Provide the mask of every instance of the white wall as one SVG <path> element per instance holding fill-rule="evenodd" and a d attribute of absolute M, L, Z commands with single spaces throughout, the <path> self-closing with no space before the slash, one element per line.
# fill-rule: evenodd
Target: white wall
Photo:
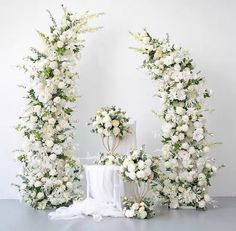
<path fill-rule="evenodd" d="M 94 23 L 104 25 L 104 30 L 87 36 L 86 48 L 83 50 L 82 59 L 79 63 L 80 73 L 80 88 L 82 97 L 78 103 L 79 111 L 76 116 L 79 120 L 77 139 L 80 143 L 80 157 L 88 152 L 95 154 L 99 151 L 100 145 L 98 137 L 90 132 L 86 124 L 95 111 L 104 105 L 116 104 L 125 109 L 130 117 L 137 120 L 137 130 L 138 144 L 145 143 L 150 151 L 161 147 L 159 138 L 155 138 L 153 134 L 160 131 L 160 123 L 151 112 L 152 108 L 158 110 L 160 106 L 158 98 L 153 98 L 155 85 L 144 72 L 137 69 L 143 58 L 127 48 L 136 44 L 130 36 L 127 31 L 139 31 L 145 27 L 157 37 L 169 32 L 172 41 L 180 43 L 190 50 L 198 67 L 206 77 L 209 85 L 216 92 L 210 104 L 216 111 L 209 118 L 210 127 L 215 134 L 215 141 L 223 141 L 222 145 L 216 147 L 212 152 L 218 163 L 225 163 L 226 167 L 216 176 L 211 194 L 219 196 L 236 196 L 235 164 L 236 158 L 235 152 L 236 130 L 235 116 L 236 110 L 236 105 L 233 101 L 236 97 L 236 79 L 234 71 L 236 56 L 236 33 L 235 29 L 236 13 L 236 1 L 232 0 L 178 0 L 115 0 L 69 0 L 65 1 L 49 0 L 0 0 L 0 57 L 1 71 L 0 84 L 1 88 L 0 95 L 0 198 L 14 198 L 18 195 L 16 189 L 10 185 L 15 179 L 19 166 L 14 160 L 14 155 L 12 151 L 21 147 L 22 138 L 13 128 L 24 108 L 23 91 L 16 86 L 23 83 L 28 78 L 13 66 L 21 63 L 21 57 L 27 54 L 29 46 L 41 46 L 34 29 L 47 30 L 48 20 L 45 9 L 50 9 L 58 18 L 60 14 L 60 3 L 63 3 L 75 11 L 82 12 L 86 10 L 105 12 L 105 16 Z"/>

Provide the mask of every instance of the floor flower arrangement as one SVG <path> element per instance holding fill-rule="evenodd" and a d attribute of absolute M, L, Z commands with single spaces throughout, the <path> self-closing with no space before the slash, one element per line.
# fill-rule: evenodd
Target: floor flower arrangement
<path fill-rule="evenodd" d="M 160 166 L 159 177 L 156 188 L 156 194 L 161 200 L 165 204 L 173 208 L 177 208 L 181 206 L 190 206 L 205 209 L 208 203 L 213 202 L 208 193 L 208 188 L 211 183 L 211 179 L 219 169 L 214 164 L 214 160 L 207 155 L 214 143 L 209 143 L 208 138 L 211 133 L 208 131 L 204 112 L 208 110 L 204 108 L 204 101 L 212 95 L 211 90 L 207 89 L 205 85 L 205 79 L 195 68 L 192 58 L 187 51 L 177 44 L 172 44 L 169 40 L 168 36 L 158 39 L 154 38 L 146 30 L 142 33 L 132 34 L 135 39 L 141 43 L 141 48 L 132 48 L 145 56 L 144 60 L 142 64 L 142 68 L 146 69 L 153 80 L 158 82 L 156 95 L 162 99 L 162 106 L 161 111 L 156 115 L 162 120 L 162 141 L 163 145 L 160 160 Z"/>
<path fill-rule="evenodd" d="M 125 197 L 123 201 L 123 210 L 126 217 L 131 218 L 135 218 L 144 219 L 153 217 L 155 215 L 154 202 L 154 198 L 152 193 L 153 189 L 153 183 L 157 178 L 157 174 L 158 160 L 149 156 L 146 152 L 143 145 L 140 149 L 132 151 L 125 156 L 124 157 L 122 162 L 120 166 L 120 174 L 122 179 L 126 182 L 128 182 L 128 184 L 130 191 L 131 198 Z"/>
<path fill-rule="evenodd" d="M 82 178 L 82 166 L 74 156 L 74 151 L 73 140 L 75 127 L 72 118 L 73 106 L 77 98 L 76 89 L 76 82 L 79 77 L 74 67 L 76 59 L 80 56 L 83 45 L 83 41 L 81 35 L 86 32 L 91 32 L 100 28 L 88 27 L 89 20 L 100 15 L 87 13 L 81 16 L 72 13 L 62 6 L 63 12 L 62 22 L 59 25 L 48 10 L 52 22 L 48 35 L 38 31 L 39 36 L 44 41 L 45 48 L 41 51 L 31 47 L 31 54 L 25 58 L 25 63 L 20 67 L 30 76 L 30 83 L 28 87 L 26 96 L 27 106 L 24 115 L 21 116 L 17 129 L 23 133 L 24 140 L 23 150 L 19 152 L 18 159 L 22 165 L 22 171 L 19 175 L 23 181 L 18 186 L 24 201 L 28 204 L 37 209 L 54 208 L 70 204 L 73 200 L 81 198 L 80 182 Z"/>
<path fill-rule="evenodd" d="M 122 109 L 115 106 L 110 107 L 103 107 L 98 111 L 96 113 L 95 117 L 91 118 L 89 125 L 92 125 L 92 129 L 91 132 L 98 134 L 101 136 L 102 143 L 107 153 L 100 153 L 99 160 L 95 163 L 103 165 L 119 165 L 121 160 L 121 155 L 115 152 L 121 141 L 130 131 L 129 124 L 128 125 L 129 119 L 126 115 L 126 112 L 121 110 Z"/>

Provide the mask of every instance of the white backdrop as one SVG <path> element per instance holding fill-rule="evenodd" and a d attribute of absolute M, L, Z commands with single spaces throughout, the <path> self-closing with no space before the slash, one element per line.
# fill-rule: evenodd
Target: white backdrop
<path fill-rule="evenodd" d="M 13 66 L 21 63 L 21 57 L 26 55 L 30 46 L 40 46 L 40 41 L 35 32 L 36 28 L 44 31 L 48 29 L 48 18 L 45 9 L 50 9 L 58 18 L 61 12 L 60 4 L 63 3 L 74 11 L 82 12 L 86 10 L 103 12 L 107 14 L 93 23 L 105 26 L 103 30 L 86 36 L 86 46 L 82 54 L 82 60 L 78 63 L 80 71 L 80 91 L 81 97 L 78 104 L 79 111 L 76 115 L 79 121 L 79 125 L 76 138 L 80 145 L 78 155 L 82 156 L 87 153 L 96 154 L 100 148 L 98 136 L 92 134 L 86 124 L 90 118 L 100 106 L 115 104 L 126 110 L 128 115 L 137 121 L 137 131 L 138 145 L 145 143 L 149 151 L 161 147 L 160 138 L 155 135 L 159 133 L 160 123 L 151 112 L 152 108 L 158 110 L 160 106 L 159 99 L 152 97 L 155 90 L 155 85 L 144 72 L 137 69 L 143 58 L 127 48 L 136 45 L 135 41 L 129 36 L 128 31 L 139 31 L 146 27 L 154 36 L 160 36 L 167 32 L 169 33 L 172 41 L 180 43 L 190 50 L 198 67 L 206 77 L 208 84 L 216 94 L 210 102 L 212 107 L 217 111 L 209 117 L 209 126 L 214 133 L 216 141 L 223 141 L 222 145 L 216 147 L 212 152 L 218 163 L 225 163 L 227 167 L 220 171 L 214 181 L 212 189 L 212 195 L 223 196 L 236 196 L 236 162 L 235 148 L 236 136 L 236 125 L 235 121 L 236 105 L 233 101 L 236 97 L 236 79 L 234 71 L 236 56 L 236 30 L 235 26 L 236 16 L 236 1 L 232 0 L 144 0 L 85 0 L 69 0 L 65 1 L 51 0 L 0 0 L 0 57 L 1 71 L 0 84 L 1 88 L 0 95 L 0 198 L 17 198 L 17 191 L 11 184 L 15 179 L 19 166 L 14 160 L 14 150 L 21 148 L 22 138 L 14 129 L 20 115 L 24 109 L 23 90 L 16 86 L 23 83 L 28 78 Z"/>

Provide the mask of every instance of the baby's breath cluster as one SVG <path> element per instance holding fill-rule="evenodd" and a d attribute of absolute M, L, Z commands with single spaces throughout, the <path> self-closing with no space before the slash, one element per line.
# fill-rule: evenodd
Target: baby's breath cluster
<path fill-rule="evenodd" d="M 167 204 L 171 207 L 176 208 L 180 206 L 193 206 L 199 208 L 205 208 L 207 204 L 212 201 L 207 192 L 212 177 L 216 172 L 218 168 L 214 166 L 212 160 L 206 156 L 213 144 L 208 142 L 207 138 L 210 134 L 207 128 L 206 121 L 204 117 L 204 99 L 211 97 L 211 90 L 205 89 L 204 78 L 200 73 L 196 71 L 191 57 L 188 52 L 178 45 L 170 43 L 168 36 L 160 39 L 154 39 L 146 30 L 145 32 L 132 35 L 142 44 L 141 48 L 133 48 L 137 51 L 142 53 L 145 57 L 142 67 L 148 71 L 152 78 L 158 82 L 158 87 L 156 95 L 162 99 L 162 108 L 158 115 L 163 122 L 162 129 L 162 141 L 163 145 L 162 149 L 159 179 L 156 190 L 163 203 Z"/>
<path fill-rule="evenodd" d="M 82 168 L 79 162 L 73 157 L 74 149 L 73 145 L 74 129 L 74 125 L 72 120 L 73 104 L 77 100 L 76 87 L 76 83 L 78 76 L 74 69 L 76 59 L 80 56 L 83 41 L 81 38 L 81 33 L 92 31 L 96 29 L 88 27 L 88 21 L 99 15 L 87 13 L 81 16 L 71 13 L 63 6 L 63 18 L 59 25 L 49 12 L 50 17 L 52 21 L 48 35 L 38 32 L 45 44 L 45 50 L 39 51 L 33 47 L 31 50 L 31 55 L 25 58 L 25 64 L 21 66 L 30 77 L 30 82 L 26 96 L 27 106 L 24 115 L 20 118 L 21 122 L 17 128 L 23 133 L 24 141 L 23 149 L 18 155 L 18 159 L 22 164 L 23 169 L 21 174 L 22 182 L 19 189 L 25 202 L 38 209 L 53 208 L 70 204 L 73 200 L 81 197 L 80 185 Z"/>

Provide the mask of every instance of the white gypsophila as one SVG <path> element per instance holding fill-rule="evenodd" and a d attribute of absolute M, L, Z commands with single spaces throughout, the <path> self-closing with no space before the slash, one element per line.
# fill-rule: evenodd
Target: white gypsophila
<path fill-rule="evenodd" d="M 214 175 L 218 168 L 211 164 L 209 159 L 206 155 L 209 151 L 210 144 L 206 141 L 208 133 L 203 112 L 203 106 L 204 99 L 211 96 L 211 91 L 205 88 L 204 83 L 204 79 L 199 72 L 196 72 L 191 58 L 188 52 L 180 46 L 170 43 L 168 36 L 161 39 L 155 39 L 146 31 L 143 33 L 131 34 L 142 44 L 142 48 L 134 48 L 135 50 L 144 54 L 145 58 L 142 67 L 148 70 L 152 78 L 158 82 L 157 96 L 161 98 L 163 105 L 158 115 L 163 122 L 162 129 L 162 140 L 163 146 L 159 164 L 158 181 L 156 187 L 156 193 L 163 203 L 175 208 L 182 206 L 192 206 L 200 208 L 205 208 L 207 204 L 211 202 L 210 197 L 206 196 L 207 189 L 210 184 L 210 178 Z"/>
<path fill-rule="evenodd" d="M 49 11 L 52 24 L 48 35 L 39 32 L 39 34 L 45 44 L 45 48 L 42 52 L 32 48 L 32 54 L 25 59 L 25 63 L 22 67 L 30 77 L 30 84 L 27 93 L 27 110 L 21 118 L 21 123 L 18 127 L 18 130 L 22 131 L 25 139 L 22 152 L 19 153 L 18 158 L 21 161 L 23 169 L 21 176 L 22 182 L 19 187 L 23 200 L 34 208 L 38 209 L 53 208 L 68 205 L 75 199 L 80 199 L 82 195 L 80 188 L 80 182 L 82 178 L 82 167 L 78 161 L 74 158 L 74 147 L 72 142 L 74 135 L 74 125 L 72 119 L 72 106 L 77 99 L 76 90 L 76 81 L 79 77 L 74 68 L 76 59 L 80 56 L 82 46 L 81 33 L 88 32 L 98 29 L 88 27 L 88 20 L 99 15 L 87 13 L 80 17 L 76 17 L 63 6 L 63 16 L 61 24 L 57 24 Z"/>

